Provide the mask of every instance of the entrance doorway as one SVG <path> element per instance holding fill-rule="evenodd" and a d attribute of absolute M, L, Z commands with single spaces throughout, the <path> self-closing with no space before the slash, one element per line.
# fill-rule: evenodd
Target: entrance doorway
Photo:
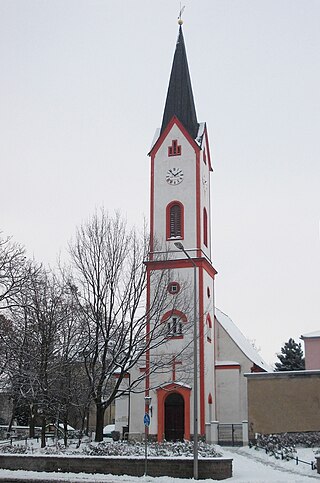
<path fill-rule="evenodd" d="M 176 393 L 171 393 L 165 400 L 165 439 L 168 441 L 175 441 L 184 439 L 184 399 L 180 394 Z"/>

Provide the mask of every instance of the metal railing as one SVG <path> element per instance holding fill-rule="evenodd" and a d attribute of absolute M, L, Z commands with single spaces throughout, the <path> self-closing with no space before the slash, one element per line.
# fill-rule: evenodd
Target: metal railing
<path fill-rule="evenodd" d="M 306 464 L 310 466 L 311 466 L 311 470 L 313 470 L 317 469 L 317 464 L 315 461 L 307 462 L 298 458 L 297 456 L 293 456 L 287 453 L 285 454 L 284 450 L 281 450 L 271 449 L 264 446 L 260 446 L 259 444 L 255 443 L 256 444 L 251 444 L 248 446 L 253 447 L 256 449 L 260 449 L 265 450 L 266 454 L 270 454 L 270 455 L 282 460 L 294 460 L 297 466 L 300 463 Z"/>

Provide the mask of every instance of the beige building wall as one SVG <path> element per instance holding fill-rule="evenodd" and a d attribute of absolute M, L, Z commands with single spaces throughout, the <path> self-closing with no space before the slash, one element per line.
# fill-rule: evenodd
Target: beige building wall
<path fill-rule="evenodd" d="M 248 404 L 249 438 L 253 440 L 255 433 L 269 434 L 273 433 L 296 432 L 319 431 L 320 427 L 320 371 L 292 371 L 286 372 L 264 373 L 246 374 L 248 393 Z"/>

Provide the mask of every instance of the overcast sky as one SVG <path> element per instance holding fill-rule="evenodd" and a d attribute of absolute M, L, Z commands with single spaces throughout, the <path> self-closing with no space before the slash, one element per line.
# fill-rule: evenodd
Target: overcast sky
<path fill-rule="evenodd" d="M 229 315 L 248 338 L 254 340 L 268 363 L 274 363 L 283 343 L 291 337 L 297 340 L 301 334 L 320 329 L 320 243 L 319 230 L 320 208 L 320 4 L 318 0 L 185 0 L 184 31 L 198 119 L 207 122 L 214 169 L 212 177 L 212 208 L 213 264 L 218 272 L 216 280 L 216 304 Z M 130 222 L 140 226 L 149 214 L 149 160 L 147 154 L 156 128 L 160 126 L 177 34 L 178 0 L 121 0 L 0 0 L 0 214 L 0 230 L 26 246 L 29 255 L 54 266 L 58 252 L 64 250 L 76 227 L 102 205 L 111 212 L 119 208 Z"/>

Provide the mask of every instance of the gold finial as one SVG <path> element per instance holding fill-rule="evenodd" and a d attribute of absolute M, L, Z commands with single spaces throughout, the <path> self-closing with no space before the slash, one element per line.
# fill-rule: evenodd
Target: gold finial
<path fill-rule="evenodd" d="M 180 9 L 178 19 L 178 24 L 181 26 L 183 24 L 182 15 L 184 11 L 185 7 L 184 5 L 181 9 L 181 2 L 180 4 Z"/>

